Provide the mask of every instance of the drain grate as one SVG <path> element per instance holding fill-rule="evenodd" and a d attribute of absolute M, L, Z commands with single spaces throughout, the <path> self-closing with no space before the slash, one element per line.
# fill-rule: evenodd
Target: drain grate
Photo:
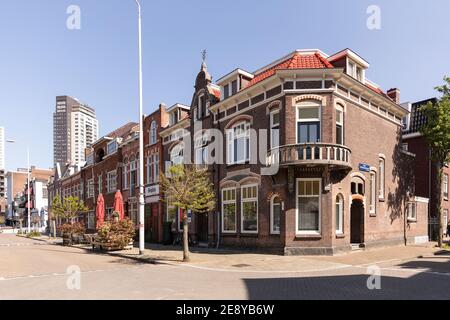
<path fill-rule="evenodd" d="M 244 264 L 238 264 L 234 265 L 231 266 L 235 267 L 240 268 L 246 267 L 250 267 L 252 265 Z"/>

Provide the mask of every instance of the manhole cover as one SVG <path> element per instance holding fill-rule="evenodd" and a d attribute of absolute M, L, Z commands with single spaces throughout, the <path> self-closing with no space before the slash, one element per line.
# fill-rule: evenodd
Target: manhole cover
<path fill-rule="evenodd" d="M 249 267 L 252 265 L 244 264 L 235 264 L 237 265 L 233 265 L 233 267 L 241 268 L 245 267 Z"/>

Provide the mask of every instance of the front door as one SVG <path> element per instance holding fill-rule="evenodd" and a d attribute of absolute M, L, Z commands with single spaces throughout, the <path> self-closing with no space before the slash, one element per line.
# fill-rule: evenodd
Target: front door
<path fill-rule="evenodd" d="M 197 224 L 196 222 L 197 232 L 197 238 L 198 242 L 207 242 L 208 240 L 208 215 L 206 214 L 198 214 L 194 217 L 196 217 Z"/>
<path fill-rule="evenodd" d="M 359 244 L 364 242 L 364 206 L 361 200 L 353 200 L 351 207 L 351 220 L 350 224 L 351 232 L 351 243 Z"/>

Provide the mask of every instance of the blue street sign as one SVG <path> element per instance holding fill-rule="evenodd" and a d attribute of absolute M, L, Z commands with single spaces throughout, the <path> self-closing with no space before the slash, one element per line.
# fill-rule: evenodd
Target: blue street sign
<path fill-rule="evenodd" d="M 359 166 L 359 170 L 365 172 L 370 172 L 370 165 L 366 164 L 361 164 L 360 162 Z"/>

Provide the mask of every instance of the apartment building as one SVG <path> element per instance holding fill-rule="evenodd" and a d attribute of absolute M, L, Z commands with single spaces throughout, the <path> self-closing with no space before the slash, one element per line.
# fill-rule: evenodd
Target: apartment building
<path fill-rule="evenodd" d="M 67 96 L 58 96 L 56 99 L 56 109 L 53 115 L 53 135 L 54 157 L 54 164 L 59 163 L 63 166 L 67 164 L 83 165 L 86 160 L 84 150 L 91 147 L 94 142 L 98 139 L 99 128 L 94 109 L 75 98 Z"/>
<path fill-rule="evenodd" d="M 414 177 L 410 169 L 415 160 L 414 155 L 401 149 L 402 119 L 409 112 L 399 104 L 399 90 L 392 89 L 385 93 L 365 76 L 370 64 L 349 48 L 330 56 L 318 50 L 297 50 L 253 72 L 236 69 L 212 84 L 205 65 L 197 76 L 194 95 L 190 110 L 192 119 L 190 130 L 194 141 L 192 155 L 188 157 L 182 141 L 172 141 L 165 155 L 175 164 L 184 151 L 184 162 L 196 160 L 203 154 L 215 159 L 211 171 L 218 198 L 216 211 L 206 216 L 207 222 L 209 243 L 277 251 L 287 254 L 330 254 L 355 248 L 379 246 L 403 243 L 418 243 L 428 241 L 427 222 L 428 199 L 414 196 Z M 202 132 L 206 128 L 214 128 L 222 133 L 224 143 L 218 149 L 209 135 Z M 167 129 L 160 134 L 165 140 L 171 130 Z M 212 99 L 220 87 L 220 101 Z M 199 132 L 195 127 L 199 121 L 202 128 Z M 219 153 L 223 159 L 216 159 Z"/>
<path fill-rule="evenodd" d="M 436 97 L 413 103 L 404 103 L 403 105 L 410 113 L 404 117 L 403 126 L 402 148 L 407 151 L 415 154 L 416 159 L 414 167 L 414 174 L 416 178 L 415 189 L 416 195 L 430 199 L 429 212 L 429 222 L 428 231 L 430 239 L 437 240 L 439 226 L 439 222 L 437 218 L 437 201 L 435 194 L 437 186 L 438 172 L 437 163 L 430 158 L 430 149 L 428 143 L 419 130 L 427 121 L 426 116 L 419 109 L 431 101 L 434 105 L 437 101 Z M 441 202 L 440 206 L 442 211 L 441 217 L 445 233 L 449 218 L 449 212 L 450 208 L 449 197 L 449 180 L 450 170 L 447 164 L 443 171 L 443 184 L 441 188 L 442 192 Z"/>

